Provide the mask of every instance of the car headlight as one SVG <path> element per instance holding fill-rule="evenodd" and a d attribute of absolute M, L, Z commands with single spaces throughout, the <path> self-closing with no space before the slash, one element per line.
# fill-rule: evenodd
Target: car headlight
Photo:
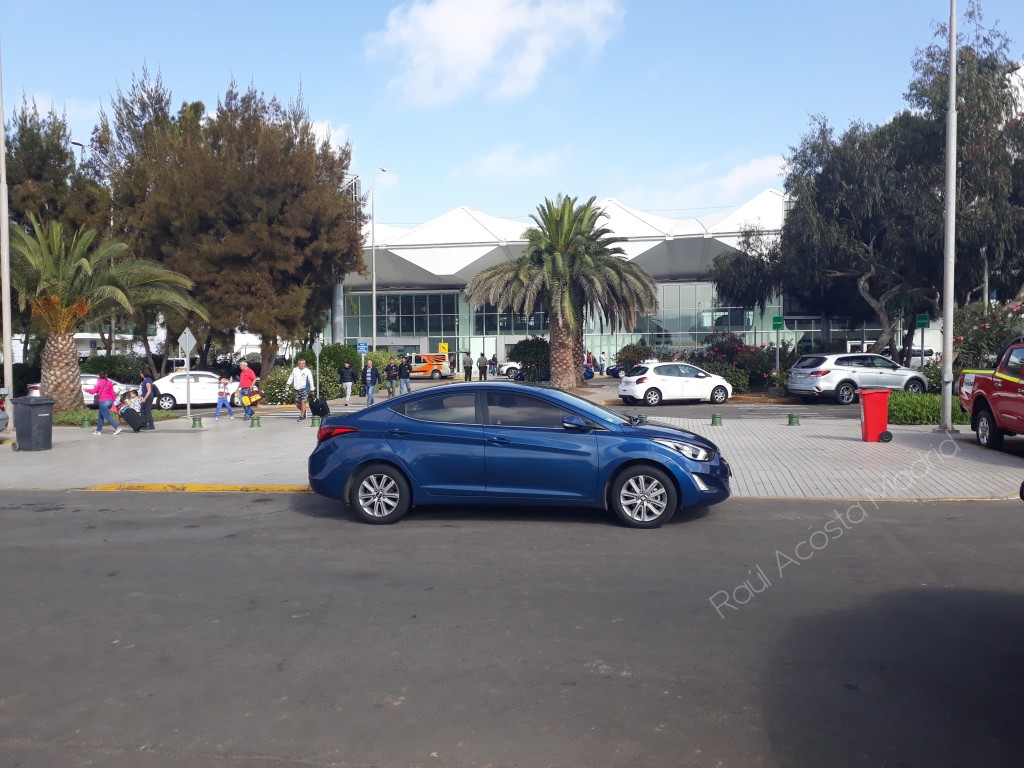
<path fill-rule="evenodd" d="M 654 440 L 654 442 L 679 453 L 694 461 L 706 462 L 712 458 L 712 452 L 700 446 L 690 443 L 659 438 Z"/>

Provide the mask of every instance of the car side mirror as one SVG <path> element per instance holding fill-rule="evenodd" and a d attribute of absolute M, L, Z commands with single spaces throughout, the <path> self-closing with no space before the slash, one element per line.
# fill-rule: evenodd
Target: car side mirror
<path fill-rule="evenodd" d="M 696 378 L 706 378 L 707 376 L 708 375 L 702 372 L 698 372 L 696 375 Z"/>
<path fill-rule="evenodd" d="M 591 428 L 591 424 L 584 418 L 576 414 L 569 414 L 563 417 L 562 424 L 563 428 L 567 430 L 580 431 L 589 431 Z"/>

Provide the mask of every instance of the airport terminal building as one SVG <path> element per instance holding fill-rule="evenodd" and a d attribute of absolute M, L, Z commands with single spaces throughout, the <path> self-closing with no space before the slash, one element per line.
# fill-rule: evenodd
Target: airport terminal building
<path fill-rule="evenodd" d="M 480 271 L 502 261 L 518 259 L 526 245 L 523 234 L 531 223 L 496 217 L 462 206 L 410 230 L 377 224 L 374 230 L 375 249 L 368 224 L 364 254 L 367 264 L 376 261 L 377 347 L 399 353 L 434 352 L 445 342 L 450 353 L 495 354 L 504 362 L 509 348 L 530 335 L 548 335 L 548 321 L 543 311 L 526 316 L 470 304 L 463 291 L 470 279 Z M 596 203 L 607 214 L 602 222 L 621 242 L 626 258 L 642 266 L 658 283 L 658 310 L 640 317 L 635 328 L 600 328 L 588 322 L 583 345 L 596 356 L 603 351 L 610 358 L 625 344 L 641 341 L 664 353 L 702 346 L 709 333 L 728 330 L 744 336 L 749 344 L 773 341 L 772 318 L 783 314 L 780 300 L 761 313 L 758 308 L 721 306 L 705 273 L 715 256 L 734 249 L 744 229 L 755 226 L 775 235 L 781 231 L 786 201 L 784 193 L 770 188 L 737 208 L 698 218 L 674 219 L 636 210 L 611 197 Z M 325 332 L 325 340 L 353 345 L 373 338 L 372 286 L 370 278 L 351 273 L 336 285 L 331 325 Z M 787 317 L 783 337 L 795 342 L 821 338 L 821 318 Z"/>

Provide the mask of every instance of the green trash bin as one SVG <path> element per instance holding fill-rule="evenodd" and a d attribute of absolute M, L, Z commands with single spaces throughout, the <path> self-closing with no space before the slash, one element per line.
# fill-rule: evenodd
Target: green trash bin
<path fill-rule="evenodd" d="M 15 442 L 11 445 L 14 451 L 33 451 L 50 450 L 52 446 L 52 412 L 57 400 L 44 397 L 18 397 L 11 400 L 14 405 L 15 433 Z"/>

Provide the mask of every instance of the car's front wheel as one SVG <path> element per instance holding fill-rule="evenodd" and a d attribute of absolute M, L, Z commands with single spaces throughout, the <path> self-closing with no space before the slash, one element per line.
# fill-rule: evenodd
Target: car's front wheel
<path fill-rule="evenodd" d="M 857 387 L 851 382 L 843 382 L 837 388 L 835 392 L 835 397 L 838 403 L 844 405 L 848 405 L 855 402 L 857 395 Z"/>
<path fill-rule="evenodd" d="M 623 402 L 627 405 L 634 405 L 637 401 L 635 397 L 629 396 L 622 396 L 621 398 Z"/>
<path fill-rule="evenodd" d="M 519 368 L 513 367 L 507 369 L 506 374 L 507 377 L 514 380 L 519 372 Z"/>
<path fill-rule="evenodd" d="M 716 386 L 712 391 L 710 395 L 710 401 L 715 404 L 720 404 L 725 403 L 728 397 L 728 393 L 725 387 L 721 386 Z"/>
<path fill-rule="evenodd" d="M 176 404 L 176 400 L 172 395 L 166 394 L 161 394 L 156 400 L 156 406 L 162 410 L 172 410 Z"/>
<path fill-rule="evenodd" d="M 997 449 L 1001 447 L 1003 441 L 1004 433 L 996 424 L 990 408 L 982 407 L 978 413 L 975 420 L 975 429 L 977 441 L 981 446 L 989 448 Z"/>
<path fill-rule="evenodd" d="M 646 391 L 643 398 L 645 403 L 649 406 L 656 406 L 660 404 L 662 400 L 662 395 L 659 390 L 653 388 Z"/>
<path fill-rule="evenodd" d="M 353 505 L 358 515 L 366 522 L 376 524 L 387 524 L 397 522 L 406 514 L 411 504 L 411 492 L 406 478 L 395 468 L 386 464 L 373 464 L 364 468 L 358 475 L 353 486 L 352 495 Z"/>
<path fill-rule="evenodd" d="M 915 379 L 907 382 L 904 388 L 906 392 L 918 394 L 925 392 L 925 386 L 922 381 Z"/>
<path fill-rule="evenodd" d="M 616 479 L 611 487 L 610 502 L 613 511 L 627 527 L 651 529 L 659 527 L 670 520 L 675 513 L 678 502 L 677 492 L 669 477 L 661 470 L 651 466 L 635 465 L 623 471 Z"/>

